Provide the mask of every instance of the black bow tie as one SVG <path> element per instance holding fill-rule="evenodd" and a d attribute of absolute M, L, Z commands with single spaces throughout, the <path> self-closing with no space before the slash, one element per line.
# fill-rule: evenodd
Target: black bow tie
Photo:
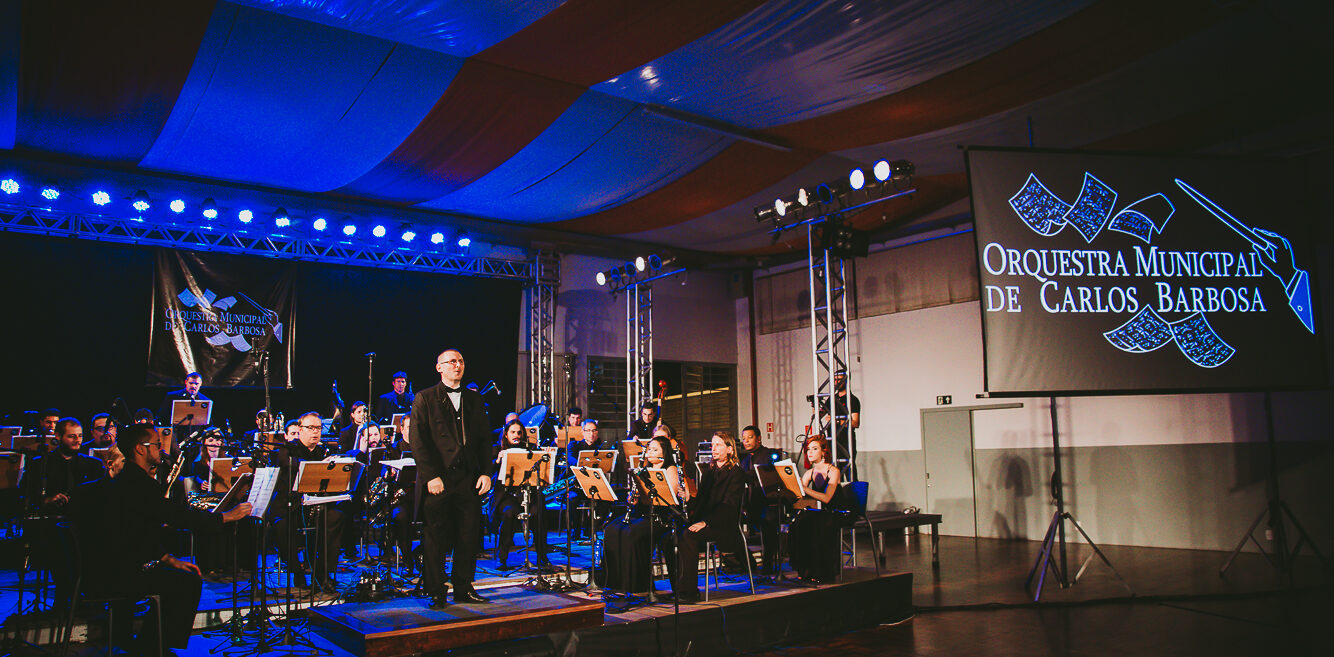
<path fill-rule="evenodd" d="M 451 387 L 442 383 L 441 385 L 447 393 L 460 393 L 465 389 L 462 387 Z"/>

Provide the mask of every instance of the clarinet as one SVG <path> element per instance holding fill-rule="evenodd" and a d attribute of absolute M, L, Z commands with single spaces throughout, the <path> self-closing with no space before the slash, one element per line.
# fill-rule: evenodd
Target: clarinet
<path fill-rule="evenodd" d="M 187 449 L 197 439 L 193 438 L 189 438 L 180 445 L 178 449 L 179 453 L 168 474 L 164 499 L 169 499 L 172 487 L 183 466 L 187 453 Z"/>

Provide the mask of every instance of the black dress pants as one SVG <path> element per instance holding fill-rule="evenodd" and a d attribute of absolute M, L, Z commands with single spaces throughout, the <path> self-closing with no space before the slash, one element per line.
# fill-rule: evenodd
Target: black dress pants
<path fill-rule="evenodd" d="M 439 496 L 426 493 L 422 509 L 425 519 L 423 546 L 424 553 L 423 582 L 428 594 L 435 596 L 445 593 L 444 578 L 447 557 L 453 553 L 450 581 L 455 592 L 472 590 L 472 583 L 475 577 L 477 548 L 481 539 L 482 499 L 468 480 L 465 486 L 447 487 Z"/>
<path fill-rule="evenodd" d="M 124 588 L 110 593 L 115 595 L 128 594 L 136 598 L 152 595 L 159 596 L 162 623 L 160 629 L 164 648 L 185 648 L 191 635 L 202 591 L 202 580 L 193 573 L 167 566 L 160 565 L 149 570 L 132 573 L 122 582 Z M 139 634 L 134 642 L 117 640 L 118 645 L 129 649 L 130 654 L 147 654 L 155 648 L 159 629 L 156 616 L 150 611 Z M 117 605 L 115 610 L 116 626 L 113 630 L 115 636 L 129 639 L 134 603 L 126 602 Z"/>

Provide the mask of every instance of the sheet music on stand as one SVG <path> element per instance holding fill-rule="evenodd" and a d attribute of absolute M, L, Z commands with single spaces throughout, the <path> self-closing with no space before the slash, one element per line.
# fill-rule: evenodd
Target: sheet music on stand
<path fill-rule="evenodd" d="M 302 504 L 306 506 L 351 500 L 350 494 L 362 470 L 363 464 L 353 458 L 338 457 L 323 461 L 301 461 L 293 483 L 293 493 L 305 493 Z"/>
<path fill-rule="evenodd" d="M 240 503 L 241 498 L 248 496 L 254 476 L 253 472 L 242 473 L 237 479 L 235 483 L 230 487 L 218 504 L 214 507 L 213 512 L 218 513 L 223 513 L 231 509 Z M 249 515 L 253 516 L 253 512 Z"/>
<path fill-rule="evenodd" d="M 637 472 L 646 472 L 648 476 L 647 482 L 637 474 L 634 478 L 641 495 L 648 495 L 654 506 L 677 506 L 679 502 L 675 488 L 669 480 L 667 470 L 663 468 L 647 468 Z"/>
<path fill-rule="evenodd" d="M 520 448 L 511 448 L 501 452 L 500 472 L 502 481 L 507 485 L 528 485 L 537 486 L 550 485 L 553 481 L 553 469 L 555 448 L 545 448 L 531 451 Z M 533 466 L 537 466 L 536 472 Z"/>
<path fill-rule="evenodd" d="M 578 452 L 578 466 L 599 468 L 605 473 L 609 474 L 614 470 L 619 454 L 617 450 L 583 450 Z"/>
<path fill-rule="evenodd" d="M 605 473 L 602 469 L 596 466 L 592 467 L 579 465 L 571 468 L 577 483 L 583 494 L 587 499 L 598 501 L 606 501 L 615 502 L 618 498 Z"/>
<path fill-rule="evenodd" d="M 23 474 L 25 466 L 25 458 L 22 453 L 14 452 L 0 452 L 0 490 L 17 488 Z"/>
<path fill-rule="evenodd" d="M 210 423 L 212 408 L 212 402 L 208 400 L 173 400 L 171 406 L 171 426 L 206 426 Z"/>
<path fill-rule="evenodd" d="M 801 480 L 792 461 L 786 459 L 770 464 L 757 464 L 753 467 L 765 497 L 791 502 L 801 499 L 805 495 Z"/>
<path fill-rule="evenodd" d="M 253 479 L 247 500 L 252 506 L 250 517 L 263 518 L 275 491 L 280 471 L 279 467 L 256 468 L 253 472 Z"/>

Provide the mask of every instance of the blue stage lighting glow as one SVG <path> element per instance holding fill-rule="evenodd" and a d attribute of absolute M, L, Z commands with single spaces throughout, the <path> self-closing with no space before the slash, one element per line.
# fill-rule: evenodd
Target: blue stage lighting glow
<path fill-rule="evenodd" d="M 218 215 L 215 201 L 211 197 L 204 200 L 201 206 L 201 213 L 204 218 L 211 220 L 216 219 Z"/>
<path fill-rule="evenodd" d="M 277 227 L 284 228 L 290 226 L 290 218 L 286 216 L 279 216 L 274 219 L 275 224 Z"/>
<path fill-rule="evenodd" d="M 376 225 L 372 230 L 373 236 L 377 238 L 381 238 L 385 236 L 387 229 L 382 225 Z"/>
<path fill-rule="evenodd" d="M 179 214 L 183 212 L 185 208 L 185 202 L 181 199 L 175 199 L 170 202 L 169 207 L 173 213 Z"/>
<path fill-rule="evenodd" d="M 468 248 L 471 244 L 471 239 L 467 236 L 461 236 L 457 241 L 457 245 L 462 248 Z"/>
<path fill-rule="evenodd" d="M 111 202 L 110 196 L 107 192 L 98 190 L 92 194 L 92 202 L 99 206 L 105 206 Z"/>
<path fill-rule="evenodd" d="M 346 224 L 343 228 L 343 232 L 346 236 L 350 236 L 354 235 L 357 229 L 355 225 L 351 224 Z"/>
<path fill-rule="evenodd" d="M 243 209 L 238 212 L 238 220 L 242 223 L 246 224 L 250 223 L 253 219 L 253 212 L 248 209 Z"/>
<path fill-rule="evenodd" d="M 18 193 L 20 190 L 20 186 L 16 180 L 11 178 L 7 178 L 0 182 L 0 191 L 10 195 Z"/>
<path fill-rule="evenodd" d="M 322 217 L 317 217 L 312 223 L 312 227 L 317 231 L 322 231 L 326 230 L 327 226 L 327 220 Z"/>
<path fill-rule="evenodd" d="M 402 240 L 406 242 L 410 242 L 414 240 L 416 236 L 415 232 L 411 230 L 408 230 L 403 232 L 401 236 Z"/>
<path fill-rule="evenodd" d="M 437 245 L 443 243 L 445 238 L 443 233 L 439 232 L 434 232 L 430 237 L 431 243 Z"/>
<path fill-rule="evenodd" d="M 139 190 L 131 197 L 132 203 L 132 207 L 137 211 L 141 213 L 145 212 L 152 207 L 148 195 L 144 190 Z"/>
<path fill-rule="evenodd" d="M 59 199 L 61 193 L 59 189 L 49 185 L 42 188 L 41 193 L 43 198 L 49 201 L 54 201 Z"/>

